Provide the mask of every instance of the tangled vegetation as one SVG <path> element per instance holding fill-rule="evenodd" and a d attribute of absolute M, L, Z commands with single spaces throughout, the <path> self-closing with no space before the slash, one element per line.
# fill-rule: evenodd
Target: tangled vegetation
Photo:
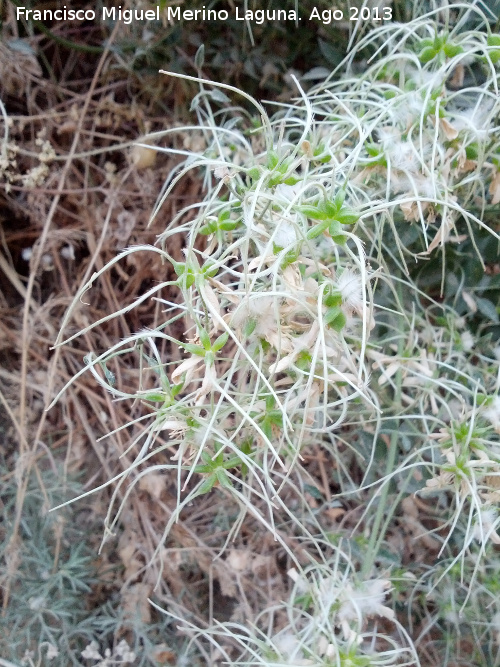
<path fill-rule="evenodd" d="M 140 118 L 140 141 L 129 135 L 117 141 L 94 129 L 85 147 L 69 149 L 73 160 L 100 159 L 81 191 L 93 190 L 100 223 L 98 239 L 89 224 L 86 242 L 91 251 L 79 273 L 75 256 L 84 241 L 73 228 L 52 236 L 52 255 L 45 253 L 53 204 L 31 260 L 31 272 L 70 261 L 78 288 L 47 300 L 46 310 L 56 309 L 59 335 L 52 325 L 32 339 L 41 347 L 55 341 L 44 421 L 60 408 L 62 429 L 42 444 L 40 426 L 30 447 L 20 421 L 1 397 L 24 440 L 13 472 L 5 456 L 4 595 L 4 618 L 11 638 L 4 662 L 99 665 L 118 664 L 350 665 L 500 665 L 498 582 L 500 430 L 498 207 L 500 200 L 499 80 L 500 44 L 495 15 L 481 3 L 431 4 L 397 21 L 352 33 L 347 54 L 329 74 L 323 68 L 287 77 L 295 97 L 264 103 L 230 83 L 209 80 L 211 50 L 199 45 L 192 58 L 195 74 L 164 70 L 160 75 L 176 90 L 197 90 L 190 107 L 197 119 L 163 128 L 159 119 Z M 12 147 L 21 130 L 4 110 L 6 191 L 31 189 L 38 202 L 59 174 L 58 196 L 81 211 L 69 167 L 57 168 L 59 153 L 41 131 L 35 139 L 37 165 L 20 175 L 19 162 L 29 152 Z M 97 117 L 113 128 L 138 122 L 108 99 Z M 102 534 L 99 563 L 91 563 L 98 545 L 84 533 Z M 93 446 L 92 464 L 83 455 L 85 439 Z M 60 441 L 68 447 L 64 461 L 54 453 Z M 102 135 L 109 145 L 94 150 L 91 143 Z"/>

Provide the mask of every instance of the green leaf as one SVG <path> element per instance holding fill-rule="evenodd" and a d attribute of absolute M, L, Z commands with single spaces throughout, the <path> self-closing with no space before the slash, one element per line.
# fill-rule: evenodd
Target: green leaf
<path fill-rule="evenodd" d="M 307 205 L 303 205 L 296 207 L 299 211 L 309 218 L 313 219 L 322 220 L 326 220 L 328 216 L 327 216 L 326 212 L 320 210 L 317 206 Z"/>
<path fill-rule="evenodd" d="M 268 156 L 267 167 L 271 170 L 275 168 L 278 165 L 279 161 L 279 157 L 277 153 L 273 150 L 270 150 Z"/>
<path fill-rule="evenodd" d="M 184 383 L 182 382 L 178 384 L 172 386 L 171 393 L 172 397 L 174 398 L 179 394 L 183 387 Z"/>
<path fill-rule="evenodd" d="M 186 351 L 193 355 L 199 356 L 201 357 L 205 357 L 206 351 L 204 348 L 198 345 L 190 343 L 183 343 L 182 346 Z"/>
<path fill-rule="evenodd" d="M 487 42 L 488 46 L 499 46 L 500 48 L 500 34 L 489 34 L 487 38 Z"/>
<path fill-rule="evenodd" d="M 320 38 L 318 42 L 321 52 L 329 64 L 335 67 L 340 64 L 344 57 L 344 52 L 340 49 L 332 45 L 331 41 L 327 41 Z"/>
<path fill-rule="evenodd" d="M 336 214 L 335 219 L 342 224 L 353 224 L 359 220 L 359 214 L 353 209 L 346 207 L 344 207 Z"/>
<path fill-rule="evenodd" d="M 240 223 L 240 220 L 232 221 L 234 220 L 229 220 L 219 223 L 219 228 L 223 231 L 231 231 L 238 227 Z"/>
<path fill-rule="evenodd" d="M 156 402 L 164 402 L 166 398 L 167 397 L 163 394 L 157 393 L 152 393 L 148 394 L 143 397 L 145 401 L 146 400 Z"/>
<path fill-rule="evenodd" d="M 243 441 L 239 447 L 240 451 L 248 456 L 252 453 L 252 445 L 253 441 L 252 438 L 248 438 Z M 242 462 L 240 472 L 243 477 L 247 475 L 249 469 L 246 463 Z"/>
<path fill-rule="evenodd" d="M 327 293 L 325 292 L 324 304 L 328 307 L 331 308 L 340 306 L 342 302 L 342 295 L 337 291 L 332 289 L 331 292 Z"/>
<path fill-rule="evenodd" d="M 251 167 L 253 168 L 249 169 L 248 174 L 252 180 L 258 180 L 261 174 L 261 169 L 258 167 Z"/>
<path fill-rule="evenodd" d="M 282 174 L 278 173 L 269 179 L 268 183 L 268 187 L 273 187 L 282 183 L 283 182 L 282 178 Z"/>
<path fill-rule="evenodd" d="M 204 60 L 205 49 L 204 44 L 201 44 L 196 52 L 194 60 L 195 66 L 199 71 L 203 68 Z"/>
<path fill-rule="evenodd" d="M 207 351 L 211 350 L 211 342 L 210 337 L 207 331 L 202 327 L 198 330 L 198 334 L 201 342 L 205 351 Z"/>
<path fill-rule="evenodd" d="M 273 435 L 272 432 L 272 424 L 267 418 L 262 422 L 261 427 L 264 434 L 268 439 L 268 440 L 272 440 Z"/>
<path fill-rule="evenodd" d="M 201 485 L 198 491 L 198 494 L 201 495 L 205 494 L 211 491 L 215 484 L 217 480 L 217 479 L 216 475 L 210 475 Z"/>
<path fill-rule="evenodd" d="M 336 306 L 327 310 L 324 317 L 325 323 L 339 333 L 343 329 L 346 323 L 346 317 L 340 307 Z"/>
<path fill-rule="evenodd" d="M 288 166 L 289 162 L 287 161 L 285 161 L 278 165 L 277 164 L 277 169 L 278 171 L 282 176 L 285 175 L 286 171 L 288 170 Z"/>
<path fill-rule="evenodd" d="M 212 350 L 215 352 L 219 351 L 227 342 L 229 335 L 226 331 L 216 339 L 212 346 Z"/>
<path fill-rule="evenodd" d="M 325 324 L 329 324 L 337 318 L 339 314 L 343 313 L 342 312 L 341 308 L 338 306 L 333 306 L 335 307 L 330 307 L 325 314 L 324 318 Z"/>
<path fill-rule="evenodd" d="M 241 459 L 237 456 L 233 456 L 227 460 L 223 465 L 224 469 L 230 469 L 234 468 L 239 467 L 242 463 Z"/>
<path fill-rule="evenodd" d="M 433 45 L 436 52 L 439 52 L 443 47 L 446 42 L 447 38 L 447 34 L 443 34 L 439 35 L 436 34 Z"/>
<path fill-rule="evenodd" d="M 331 236 L 333 236 L 337 235 L 342 232 L 342 226 L 340 222 L 336 219 L 330 222 L 329 228 L 329 232 Z"/>
<path fill-rule="evenodd" d="M 114 386 L 116 382 L 116 378 L 113 372 L 108 369 L 105 363 L 100 363 L 101 367 L 104 373 L 106 380 L 111 387 L 113 387 Z"/>
<path fill-rule="evenodd" d="M 227 489 L 232 489 L 232 484 L 227 474 L 223 468 L 217 468 L 216 472 L 215 472 L 217 479 L 222 487 L 226 488 Z"/>
<path fill-rule="evenodd" d="M 217 265 L 212 261 L 208 259 L 202 267 L 201 271 L 204 275 L 209 277 L 213 277 L 217 274 L 219 269 Z"/>
<path fill-rule="evenodd" d="M 179 277 L 178 285 L 182 287 L 184 283 L 188 288 L 194 284 L 195 278 L 191 268 L 187 267 L 185 263 L 174 262 L 173 265 L 176 273 Z"/>
<path fill-rule="evenodd" d="M 373 143 L 369 143 L 365 145 L 365 146 L 367 153 L 372 157 L 379 157 L 382 153 L 381 147 L 377 144 Z"/>
<path fill-rule="evenodd" d="M 324 200 L 320 205 L 320 209 L 326 213 L 326 217 L 330 219 L 335 217 L 340 207 L 339 207 L 335 201 L 331 202 L 332 201 Z"/>
<path fill-rule="evenodd" d="M 265 400 L 266 408 L 266 412 L 271 411 L 274 407 L 275 403 L 275 399 L 274 396 L 270 395 L 268 395 Z"/>
<path fill-rule="evenodd" d="M 318 488 L 312 485 L 308 484 L 304 484 L 304 490 L 308 493 L 314 498 L 318 500 L 324 500 L 323 494 L 321 492 Z"/>
<path fill-rule="evenodd" d="M 181 276 L 185 273 L 186 268 L 186 264 L 177 262 L 174 261 L 173 264 L 176 275 L 180 277 Z"/>
<path fill-rule="evenodd" d="M 334 202 L 334 206 L 335 204 L 336 211 L 340 211 L 344 203 L 346 195 L 346 191 L 345 189 L 341 189 L 337 194 L 335 197 Z"/>
<path fill-rule="evenodd" d="M 281 427 L 283 427 L 283 415 L 281 411 L 279 410 L 272 410 L 267 413 L 267 418 L 271 424 Z"/>
<path fill-rule="evenodd" d="M 296 360 L 295 364 L 300 370 L 307 371 L 311 370 L 312 356 L 308 351 L 304 350 L 298 356 Z"/>
<path fill-rule="evenodd" d="M 203 235 L 208 235 L 216 232 L 217 230 L 217 222 L 215 221 L 209 221 L 200 228 L 199 233 Z"/>
<path fill-rule="evenodd" d="M 463 48 L 459 45 L 454 44 L 450 42 L 448 42 L 444 45 L 443 50 L 445 54 L 448 58 L 452 58 L 461 53 L 463 53 Z"/>
<path fill-rule="evenodd" d="M 330 220 L 326 220 L 316 225 L 309 230 L 306 235 L 307 239 L 311 240 L 317 237 L 321 234 L 328 228 L 330 224 Z"/>
<path fill-rule="evenodd" d="M 470 160 L 476 160 L 478 157 L 479 145 L 475 142 L 468 145 L 465 150 L 467 159 Z"/>
<path fill-rule="evenodd" d="M 482 297 L 476 297 L 476 303 L 481 314 L 491 321 L 496 324 L 499 323 L 499 315 L 495 306 L 490 300 Z"/>
<path fill-rule="evenodd" d="M 420 52 L 418 57 L 421 62 L 421 63 L 425 64 L 433 60 L 437 54 L 437 51 L 431 46 L 427 46 Z"/>
<path fill-rule="evenodd" d="M 281 264 L 281 268 L 284 269 L 291 264 L 297 261 L 301 251 L 302 247 L 302 243 L 298 243 L 293 249 L 287 252 L 284 259 Z"/>
<path fill-rule="evenodd" d="M 254 331 L 257 325 L 257 319 L 253 318 L 249 318 L 246 322 L 243 329 L 243 333 L 245 337 L 247 337 L 251 335 Z"/>
<path fill-rule="evenodd" d="M 422 49 L 425 47 L 433 46 L 434 44 L 434 40 L 432 39 L 426 38 L 420 41 L 420 48 Z"/>

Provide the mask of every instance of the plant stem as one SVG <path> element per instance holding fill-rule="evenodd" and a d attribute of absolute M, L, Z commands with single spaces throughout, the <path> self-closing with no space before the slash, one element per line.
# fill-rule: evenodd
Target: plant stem
<path fill-rule="evenodd" d="M 382 522 L 385 514 L 390 482 L 388 478 L 392 473 L 394 468 L 398 447 L 399 424 L 400 420 L 396 416 L 395 421 L 394 430 L 392 431 L 387 455 L 387 460 L 385 472 L 386 481 L 382 484 L 379 501 L 375 518 L 370 535 L 366 556 L 361 571 L 363 576 L 368 576 L 372 568 L 385 535 L 389 521 L 385 520 L 383 527 Z M 401 401 L 402 371 L 400 366 L 395 375 L 395 379 L 396 389 L 394 399 L 394 406 L 401 409 Z M 401 357 L 403 350 L 403 338 L 400 337 L 398 343 L 398 356 Z M 402 287 L 399 283 L 397 287 L 398 298 L 401 303 L 403 302 Z"/>

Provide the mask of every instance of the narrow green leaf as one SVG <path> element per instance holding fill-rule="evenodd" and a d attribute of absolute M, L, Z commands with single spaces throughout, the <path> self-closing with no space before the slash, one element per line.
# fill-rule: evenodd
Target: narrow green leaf
<path fill-rule="evenodd" d="M 333 307 L 329 308 L 326 312 L 324 316 L 324 320 L 326 324 L 329 324 L 337 318 L 339 314 L 343 313 L 341 309 L 338 305 Z"/>
<path fill-rule="evenodd" d="M 240 458 L 237 456 L 233 456 L 224 463 L 223 466 L 226 469 L 230 469 L 235 468 L 240 466 L 242 462 Z"/>
<path fill-rule="evenodd" d="M 209 221 L 200 228 L 199 232 L 203 235 L 208 235 L 216 232 L 217 230 L 217 222 L 215 221 Z"/>
<path fill-rule="evenodd" d="M 209 351 L 211 348 L 211 342 L 210 337 L 206 330 L 202 327 L 198 330 L 198 334 L 201 342 L 205 351 Z"/>
<path fill-rule="evenodd" d="M 499 315 L 495 306 L 490 300 L 482 297 L 476 297 L 476 303 L 481 314 L 491 321 L 496 324 L 499 322 Z"/>
<path fill-rule="evenodd" d="M 184 383 L 182 382 L 178 384 L 172 386 L 171 390 L 171 394 L 174 399 L 181 391 L 183 387 Z"/>
<path fill-rule="evenodd" d="M 335 197 L 334 202 L 337 211 L 339 211 L 342 207 L 344 203 L 346 195 L 346 191 L 345 189 L 341 189 L 337 194 Z"/>
<path fill-rule="evenodd" d="M 203 67 L 204 61 L 205 49 L 204 44 L 201 44 L 196 52 L 194 60 L 195 66 L 200 71 Z"/>
<path fill-rule="evenodd" d="M 315 226 L 308 231 L 307 235 L 307 239 L 311 240 L 317 237 L 321 234 L 328 228 L 330 224 L 330 220 L 326 220 Z"/>
<path fill-rule="evenodd" d="M 144 399 L 145 400 L 155 402 L 164 402 L 166 398 L 167 397 L 163 394 L 157 393 L 149 393 L 143 397 Z"/>
<path fill-rule="evenodd" d="M 268 168 L 272 170 L 276 167 L 279 162 L 279 157 L 277 153 L 273 150 L 271 150 L 268 155 L 268 159 L 267 164 Z"/>
<path fill-rule="evenodd" d="M 420 48 L 422 49 L 425 47 L 433 46 L 434 44 L 434 40 L 432 39 L 426 38 L 420 41 Z"/>
<path fill-rule="evenodd" d="M 335 219 L 342 224 L 354 224 L 360 217 L 358 213 L 353 209 L 346 207 L 344 207 L 336 214 Z"/>
<path fill-rule="evenodd" d="M 215 473 L 218 480 L 221 486 L 227 489 L 232 489 L 232 484 L 227 474 L 223 468 L 217 468 L 216 473 Z"/>
<path fill-rule="evenodd" d="M 331 219 L 335 217 L 340 207 L 338 207 L 335 201 L 332 202 L 327 200 L 320 203 L 320 209 L 325 212 L 327 218 Z"/>
<path fill-rule="evenodd" d="M 226 220 L 228 221 L 224 221 L 219 224 L 219 228 L 223 231 L 231 231 L 238 227 L 241 221 L 239 220 L 235 221 L 231 220 Z"/>
<path fill-rule="evenodd" d="M 205 357 L 206 351 L 203 347 L 195 344 L 189 343 L 183 343 L 182 346 L 185 350 L 191 354 L 202 357 Z"/>
<path fill-rule="evenodd" d="M 329 227 L 329 232 L 331 236 L 333 236 L 337 235 L 342 232 L 342 227 L 341 223 L 337 220 L 335 219 L 330 222 Z"/>
<path fill-rule="evenodd" d="M 226 331 L 216 339 L 212 346 L 212 350 L 215 352 L 219 351 L 226 343 L 228 339 L 229 335 Z"/>
<path fill-rule="evenodd" d="M 251 318 L 246 321 L 246 322 L 243 328 L 243 333 L 245 337 L 247 337 L 251 335 L 254 331 L 257 325 L 257 319 Z"/>
<path fill-rule="evenodd" d="M 198 494 L 201 495 L 205 494 L 211 491 L 215 484 L 217 480 L 217 476 L 212 474 L 203 482 L 198 491 Z"/>
<path fill-rule="evenodd" d="M 251 179 L 254 180 L 258 180 L 261 174 L 261 169 L 258 167 L 253 167 L 247 172 Z"/>
<path fill-rule="evenodd" d="M 302 205 L 297 207 L 299 211 L 309 218 L 313 219 L 322 220 L 326 220 L 328 216 L 327 216 L 326 212 L 319 210 L 318 206 L 306 205 Z"/>

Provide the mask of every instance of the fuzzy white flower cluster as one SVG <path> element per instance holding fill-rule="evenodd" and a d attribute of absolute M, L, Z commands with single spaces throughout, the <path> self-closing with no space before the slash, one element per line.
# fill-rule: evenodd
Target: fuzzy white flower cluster
<path fill-rule="evenodd" d="M 305 572 L 299 573 L 294 567 L 287 572 L 294 583 L 290 601 L 274 607 L 271 613 L 278 618 L 287 618 L 289 622 L 263 641 L 261 636 L 251 636 L 244 643 L 250 646 L 253 658 L 252 665 L 276 665 L 313 666 L 322 664 L 359 665 L 379 665 L 416 664 L 414 653 L 399 625 L 392 608 L 386 605 L 392 584 L 386 579 L 359 580 L 349 564 L 343 569 L 335 558 L 327 564 L 310 566 Z M 391 635 L 380 632 L 377 627 L 380 618 L 386 619 L 384 625 L 390 624 L 393 628 Z M 238 664 L 246 664 L 244 654 Z"/>
<path fill-rule="evenodd" d="M 384 605 L 385 599 L 391 587 L 390 581 L 386 579 L 377 579 L 353 583 L 351 580 L 334 571 L 330 576 L 322 576 L 312 584 L 309 583 L 300 576 L 296 569 L 292 568 L 288 573 L 289 577 L 295 582 L 302 593 L 307 591 L 312 597 L 317 608 L 327 614 L 332 624 L 341 628 L 345 639 L 351 641 L 356 640 L 366 620 L 375 616 L 380 616 L 392 621 L 395 619 L 394 611 Z"/>
<path fill-rule="evenodd" d="M 464 205 L 476 196 L 483 200 L 481 205 L 500 202 L 497 148 L 497 122 L 499 111 L 497 52 L 484 49 L 484 36 L 478 31 L 463 31 L 457 36 L 436 28 L 434 43 L 428 39 L 426 21 L 421 19 L 400 30 L 405 37 L 392 45 L 385 32 L 381 36 L 392 49 L 387 61 L 380 54 L 363 74 L 362 82 L 370 82 L 370 105 L 366 107 L 366 90 L 357 77 L 331 78 L 326 85 L 322 83 L 308 93 L 315 114 L 336 117 L 336 133 L 323 134 L 323 149 L 340 155 L 339 170 L 355 162 L 350 179 L 367 193 L 367 201 L 383 201 L 398 216 L 398 209 L 406 222 L 420 221 L 423 233 L 423 251 L 429 252 L 446 242 Z M 473 64 L 483 72 L 480 83 L 467 77 L 465 69 Z M 409 45 L 418 53 L 418 57 L 407 57 Z M 487 44 L 496 45 L 496 37 L 490 37 Z M 344 141 L 338 140 L 338 132 L 343 130 Z"/>
<path fill-rule="evenodd" d="M 130 648 L 125 640 L 121 640 L 114 648 L 113 650 L 106 648 L 103 656 L 99 651 L 99 645 L 96 641 L 92 641 L 81 653 L 82 657 L 88 660 L 97 661 L 92 667 L 111 667 L 114 665 L 119 665 L 132 664 L 136 659 L 136 655 Z"/>

